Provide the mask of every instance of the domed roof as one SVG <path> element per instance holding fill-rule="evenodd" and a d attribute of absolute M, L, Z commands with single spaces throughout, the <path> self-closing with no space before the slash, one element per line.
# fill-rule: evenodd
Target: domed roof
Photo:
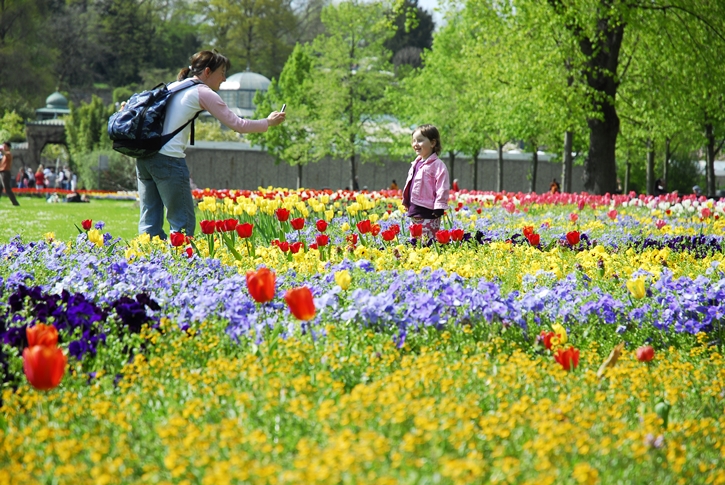
<path fill-rule="evenodd" d="M 66 97 L 61 93 L 56 91 L 46 98 L 46 108 L 55 109 L 68 109 L 68 101 Z"/>
<path fill-rule="evenodd" d="M 263 75 L 249 71 L 239 72 L 227 77 L 227 80 L 220 85 L 219 90 L 241 90 L 262 91 L 266 91 L 271 81 Z"/>

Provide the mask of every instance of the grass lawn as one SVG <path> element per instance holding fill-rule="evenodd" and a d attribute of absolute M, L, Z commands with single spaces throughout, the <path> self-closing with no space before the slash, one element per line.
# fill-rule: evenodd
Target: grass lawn
<path fill-rule="evenodd" d="M 47 232 L 54 232 L 57 240 L 72 240 L 79 234 L 74 224 L 80 227 L 82 219 L 105 222 L 104 232 L 109 232 L 114 236 L 130 240 L 138 234 L 137 227 L 139 216 L 139 209 L 136 201 L 92 199 L 90 203 L 47 203 L 43 197 L 29 197 L 17 196 L 20 207 L 14 207 L 4 193 L 0 199 L 0 243 L 6 243 L 16 235 L 21 235 L 24 241 L 40 240 Z M 168 234 L 168 222 L 164 227 Z"/>

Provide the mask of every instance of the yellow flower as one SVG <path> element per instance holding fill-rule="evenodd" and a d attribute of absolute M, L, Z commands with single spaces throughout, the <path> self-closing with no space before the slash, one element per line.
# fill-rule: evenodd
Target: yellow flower
<path fill-rule="evenodd" d="M 626 285 L 628 289 L 634 298 L 639 299 L 644 298 L 645 294 L 646 294 L 645 290 L 645 286 L 644 279 L 641 277 L 636 279 L 627 281 Z"/>
<path fill-rule="evenodd" d="M 552 330 L 555 335 L 552 337 L 551 341 L 554 346 L 558 345 L 562 345 L 568 342 L 568 336 L 565 327 L 558 323 L 552 324 Z"/>
<path fill-rule="evenodd" d="M 350 225 L 346 222 L 342 224 L 341 229 L 342 232 L 346 232 L 350 230 Z"/>
<path fill-rule="evenodd" d="M 351 283 L 351 278 L 350 274 L 348 270 L 343 270 L 335 273 L 334 277 L 337 284 L 339 286 L 344 290 L 348 289 Z"/>
<path fill-rule="evenodd" d="M 93 229 L 88 231 L 88 239 L 99 247 L 103 246 L 104 240 L 103 241 L 103 236 L 99 230 Z"/>

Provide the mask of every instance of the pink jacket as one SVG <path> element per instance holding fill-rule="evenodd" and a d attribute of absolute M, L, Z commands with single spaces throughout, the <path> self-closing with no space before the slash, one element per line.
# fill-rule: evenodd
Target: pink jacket
<path fill-rule="evenodd" d="M 445 165 L 434 152 L 427 160 L 423 162 L 417 172 L 414 180 L 411 180 L 413 175 L 414 168 L 420 157 L 416 158 L 411 165 L 404 188 L 404 193 L 407 188 L 408 184 L 412 184 L 410 191 L 411 203 L 423 207 L 434 210 L 437 209 L 447 209 L 449 196 L 449 177 L 446 165 Z"/>

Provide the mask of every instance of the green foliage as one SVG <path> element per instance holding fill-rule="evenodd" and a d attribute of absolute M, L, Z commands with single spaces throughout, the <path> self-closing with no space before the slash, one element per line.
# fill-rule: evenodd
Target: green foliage
<path fill-rule="evenodd" d="M 383 118 L 388 108 L 384 98 L 385 88 L 393 81 L 393 76 L 389 50 L 385 48 L 385 42 L 393 35 L 392 20 L 388 16 L 389 10 L 380 2 L 365 3 L 355 0 L 350 0 L 326 7 L 322 13 L 322 20 L 327 30 L 325 34 L 317 37 L 312 45 L 314 61 L 309 95 L 316 102 L 316 115 L 310 122 L 312 148 L 318 152 L 318 156 L 329 156 L 350 161 L 350 185 L 354 186 L 357 158 L 374 159 L 378 148 L 384 147 L 389 143 L 390 137 Z"/>
<path fill-rule="evenodd" d="M 89 152 L 85 152 L 74 156 L 74 164 L 79 180 L 78 185 L 80 189 L 95 190 L 105 190 L 118 191 L 137 190 L 137 182 L 134 159 L 107 148 L 103 149 L 99 148 Z M 100 155 L 108 158 L 108 170 L 98 170 Z"/>
<path fill-rule="evenodd" d="M 222 127 L 221 123 L 214 119 L 206 121 L 200 121 L 198 118 L 195 122 L 194 133 L 195 140 L 202 141 L 241 141 L 242 136 L 236 132 Z"/>
<path fill-rule="evenodd" d="M 109 148 L 111 143 L 107 133 L 107 121 L 113 111 L 112 107 L 106 107 L 100 98 L 94 95 L 90 103 L 82 103 L 77 108 L 73 103 L 69 103 L 70 113 L 65 121 L 66 138 L 72 159 L 95 150 Z"/>
<path fill-rule="evenodd" d="M 288 60 L 278 80 L 273 80 L 266 93 L 258 92 L 254 100 L 256 107 L 255 118 L 265 118 L 270 112 L 281 109 L 282 104 L 287 104 L 287 117 L 285 122 L 262 133 L 254 133 L 247 135 L 249 140 L 262 146 L 280 162 L 286 162 L 292 165 L 302 165 L 319 160 L 318 151 L 312 149 L 309 125 L 316 112 L 313 97 L 308 95 L 312 80 L 313 59 L 309 47 L 297 44 Z"/>
<path fill-rule="evenodd" d="M 287 0 L 213 0 L 206 5 L 202 12 L 206 21 L 202 24 L 202 31 L 209 44 L 221 48 L 240 71 L 247 67 L 270 78 L 278 76 L 293 48 L 297 21 L 291 3 Z"/>
<path fill-rule="evenodd" d="M 22 118 L 15 110 L 3 113 L 4 114 L 0 119 L 0 143 L 7 141 L 17 142 L 25 140 L 25 126 Z"/>
<path fill-rule="evenodd" d="M 128 100 L 135 92 L 133 88 L 129 86 L 122 86 L 124 87 L 119 87 L 113 90 L 112 99 L 114 103 L 120 103 Z"/>

